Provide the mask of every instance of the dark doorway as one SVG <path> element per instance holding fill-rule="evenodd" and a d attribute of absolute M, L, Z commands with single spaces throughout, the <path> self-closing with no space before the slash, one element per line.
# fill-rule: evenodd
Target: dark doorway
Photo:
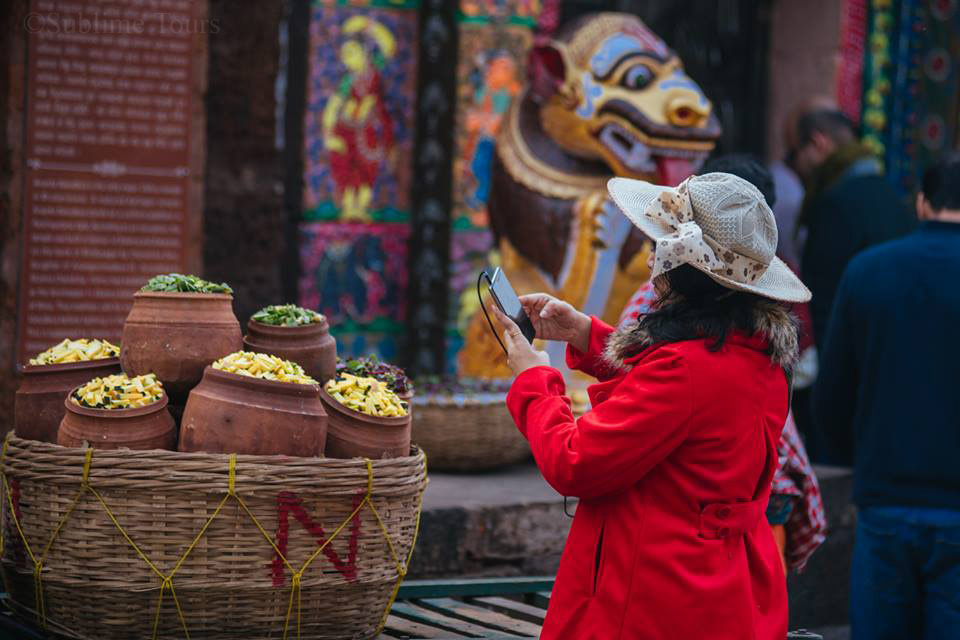
<path fill-rule="evenodd" d="M 598 0 L 563 0 L 561 24 L 581 15 L 599 11 L 621 11 L 636 14 L 676 52 L 683 61 L 688 74 L 697 81 L 713 103 L 724 128 L 716 153 L 751 152 L 763 156 L 765 152 L 765 134 L 770 12 L 770 0 Z"/>

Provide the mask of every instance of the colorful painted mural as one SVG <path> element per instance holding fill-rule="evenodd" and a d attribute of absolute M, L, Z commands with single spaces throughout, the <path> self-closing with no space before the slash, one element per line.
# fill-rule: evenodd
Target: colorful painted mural
<path fill-rule="evenodd" d="M 415 10 L 370 8 L 324 1 L 313 6 L 310 28 L 310 63 L 305 128 L 305 181 L 304 200 L 305 218 L 312 220 L 403 221 L 408 218 L 413 137 L 412 125 L 415 105 L 417 15 Z"/>
<path fill-rule="evenodd" d="M 520 95 L 526 82 L 526 59 L 534 38 L 534 29 L 542 4 L 539 0 L 461 0 L 459 18 L 459 47 L 456 80 L 456 103 L 451 246 L 449 329 L 447 333 L 448 369 L 456 371 L 456 355 L 462 345 L 469 320 L 478 309 L 475 285 L 479 270 L 497 260 L 487 211 L 487 201 L 490 193 L 497 132 L 511 102 Z"/>
<path fill-rule="evenodd" d="M 470 22 L 474 21 L 484 23 L 493 20 L 499 20 L 525 24 L 530 27 L 535 23 L 541 11 L 543 3 L 539 0 L 461 0 L 460 5 L 461 22 Z"/>
<path fill-rule="evenodd" d="M 960 145 L 960 97 L 955 89 L 960 75 L 956 61 L 960 59 L 960 2 L 956 0 L 904 0 L 893 4 L 880 0 L 847 0 L 851 10 L 862 10 L 867 14 L 861 123 L 865 140 L 884 161 L 889 179 L 907 196 L 918 186 L 923 171 L 942 153 Z"/>
<path fill-rule="evenodd" d="M 300 230 L 300 304 L 326 314 L 338 341 L 341 355 L 375 354 L 395 359 L 404 330 L 412 159 L 414 137 L 413 126 L 416 98 L 417 2 L 409 0 L 315 0 L 311 7 L 309 68 L 305 117 L 303 219 Z"/>
<path fill-rule="evenodd" d="M 335 224 L 317 222 L 301 225 L 301 262 L 300 301 L 303 306 L 316 310 L 326 315 L 337 335 L 364 332 L 397 336 L 402 332 L 405 309 L 405 291 L 407 284 L 407 239 L 410 228 L 406 225 L 384 224 L 344 223 Z"/>
<path fill-rule="evenodd" d="M 461 29 L 458 68 L 456 135 L 456 152 L 454 164 L 454 199 L 453 226 L 454 230 L 487 228 L 489 224 L 485 207 L 489 193 L 496 134 L 501 120 L 514 97 L 522 91 L 525 79 L 525 59 L 532 40 L 532 31 L 526 27 L 467 24 Z"/>

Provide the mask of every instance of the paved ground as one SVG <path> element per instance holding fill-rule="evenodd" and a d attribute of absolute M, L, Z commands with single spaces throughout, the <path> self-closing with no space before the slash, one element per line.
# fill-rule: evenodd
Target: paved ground
<path fill-rule="evenodd" d="M 455 508 L 471 509 L 523 504 L 540 504 L 563 500 L 545 481 L 533 462 L 490 473 L 458 474 L 430 473 L 430 482 L 424 497 L 424 510 Z"/>

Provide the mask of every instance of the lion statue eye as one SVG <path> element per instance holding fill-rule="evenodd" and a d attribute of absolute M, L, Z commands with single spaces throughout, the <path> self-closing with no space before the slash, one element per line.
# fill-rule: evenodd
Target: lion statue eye
<path fill-rule="evenodd" d="M 621 81 L 621 85 L 627 89 L 638 90 L 646 88 L 654 79 L 654 73 L 650 68 L 643 64 L 637 64 L 627 70 L 623 75 Z"/>

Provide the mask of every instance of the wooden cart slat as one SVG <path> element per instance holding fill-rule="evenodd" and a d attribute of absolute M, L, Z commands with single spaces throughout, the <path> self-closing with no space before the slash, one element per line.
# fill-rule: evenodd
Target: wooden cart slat
<path fill-rule="evenodd" d="M 440 607 L 433 608 L 424 606 L 416 601 L 397 602 L 392 609 L 392 615 L 414 620 L 423 624 L 431 624 L 454 632 L 479 638 L 483 638 L 493 634 L 506 635 L 515 638 L 523 637 L 498 628 L 492 629 L 488 626 L 467 620 L 448 609 Z"/>
<path fill-rule="evenodd" d="M 435 611 L 443 615 L 510 635 L 525 637 L 537 636 L 540 631 L 540 625 L 535 625 L 523 620 L 514 618 L 509 615 L 478 606 L 464 601 L 447 598 L 435 598 L 423 600 L 412 601 L 419 606 Z"/>
<path fill-rule="evenodd" d="M 539 636 L 539 629 L 546 612 L 533 601 L 537 592 L 549 594 L 554 579 L 542 577 L 517 578 L 458 580 L 428 580 L 407 582 L 401 588 L 381 639 L 406 638 L 434 638 L 446 640 L 468 637 L 480 637 L 486 640 L 531 640 Z M 421 635 L 410 635 L 414 630 L 409 624 L 416 624 Z M 548 603 L 548 597 L 539 596 L 538 601 Z"/>
<path fill-rule="evenodd" d="M 382 636 L 383 638 L 418 639 L 432 639 L 443 638 L 450 640 L 453 638 L 467 638 L 471 636 L 458 634 L 453 635 L 448 631 L 391 615 L 388 620 Z"/>
<path fill-rule="evenodd" d="M 516 619 L 521 620 L 542 626 L 545 618 L 545 611 L 542 607 L 538 607 L 514 600 L 502 597 L 469 597 L 464 600 L 469 603 L 484 607 Z"/>

